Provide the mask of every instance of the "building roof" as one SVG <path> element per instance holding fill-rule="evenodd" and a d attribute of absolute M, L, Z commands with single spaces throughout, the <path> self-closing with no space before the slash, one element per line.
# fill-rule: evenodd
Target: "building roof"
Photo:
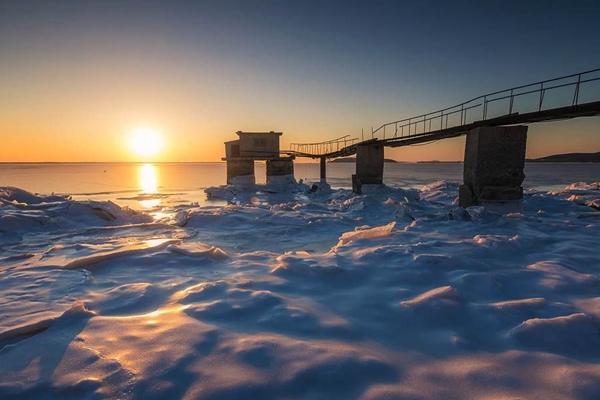
<path fill-rule="evenodd" d="M 240 135 L 238 136 L 244 135 L 248 135 L 246 134 L 253 135 L 264 135 L 266 134 L 282 136 L 282 132 L 276 132 L 272 131 L 264 132 L 251 132 L 237 131 L 236 134 Z"/>

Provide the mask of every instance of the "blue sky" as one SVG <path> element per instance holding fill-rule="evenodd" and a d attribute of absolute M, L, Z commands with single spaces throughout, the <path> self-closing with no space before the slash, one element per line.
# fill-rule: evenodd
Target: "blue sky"
<path fill-rule="evenodd" d="M 317 1 L 209 1 L 53 2 L 3 1 L 0 5 L 0 49 L 2 53 L 0 84 L 8 89 L 0 98 L 5 122 L 1 128 L 17 145 L 20 137 L 43 145 L 45 136 L 61 134 L 76 142 L 81 135 L 96 139 L 101 133 L 116 140 L 129 125 L 139 122 L 160 126 L 175 144 L 192 137 L 206 141 L 205 150 L 195 153 L 172 146 L 170 157 L 183 160 L 218 158 L 222 141 L 239 129 L 282 129 L 290 141 L 325 139 L 348 133 L 352 134 L 384 122 L 451 105 L 489 91 L 594 68 L 600 66 L 599 1 Z M 579 146 L 599 146 L 597 118 L 589 121 L 534 127 L 534 133 L 545 130 L 554 150 L 560 143 L 560 129 L 582 131 Z M 432 146 L 432 152 L 442 151 L 440 158 L 460 158 L 460 144 L 449 144 Z M 33 118 L 48 122 L 34 127 L 24 126 Z"/>

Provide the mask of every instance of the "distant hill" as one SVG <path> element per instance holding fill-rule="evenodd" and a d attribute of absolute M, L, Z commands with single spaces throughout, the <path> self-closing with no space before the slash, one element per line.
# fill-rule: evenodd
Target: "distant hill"
<path fill-rule="evenodd" d="M 343 157 L 341 158 L 337 158 L 331 161 L 331 162 L 336 163 L 352 163 L 356 161 L 356 158 L 354 157 Z M 398 161 L 391 159 L 384 158 L 384 162 L 393 163 L 398 163 Z"/>
<path fill-rule="evenodd" d="M 533 159 L 527 159 L 528 162 L 581 162 L 596 163 L 600 162 L 600 151 L 595 153 L 573 153 L 559 154 Z"/>

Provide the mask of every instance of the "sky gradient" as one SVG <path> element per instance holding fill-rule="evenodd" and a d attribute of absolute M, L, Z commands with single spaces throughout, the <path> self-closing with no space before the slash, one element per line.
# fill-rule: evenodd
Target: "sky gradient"
<path fill-rule="evenodd" d="M 416 1 L 412 2 L 388 1 L 221 1 L 40 2 L 0 1 L 0 161 L 137 161 L 127 144 L 127 135 L 138 126 L 151 126 L 163 132 L 165 148 L 156 161 L 217 161 L 223 154 L 223 141 L 233 139 L 237 130 L 283 130 L 283 143 L 325 140 L 347 134 L 354 136 L 386 122 L 448 106 L 494 90 L 600 67 L 600 37 L 598 25 L 600 1 Z M 600 117 L 534 125 L 529 130 L 528 157 L 535 157 L 559 152 L 600 151 Z M 458 138 L 429 145 L 391 150 L 385 155 L 401 160 L 462 160 L 465 139 Z"/>

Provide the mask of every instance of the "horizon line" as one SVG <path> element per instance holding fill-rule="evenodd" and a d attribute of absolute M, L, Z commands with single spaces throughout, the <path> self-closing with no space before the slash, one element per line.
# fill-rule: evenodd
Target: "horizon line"
<path fill-rule="evenodd" d="M 225 165 L 226 161 L 0 161 L 0 165 L 13 164 L 183 164 L 206 163 L 221 163 Z M 462 163 L 462 160 L 429 160 L 407 161 L 398 160 L 387 158 L 389 160 L 399 163 Z M 317 160 L 312 162 L 294 162 L 297 164 L 319 164 Z M 266 160 L 254 160 L 260 162 Z M 344 157 L 340 157 L 339 159 Z"/>

